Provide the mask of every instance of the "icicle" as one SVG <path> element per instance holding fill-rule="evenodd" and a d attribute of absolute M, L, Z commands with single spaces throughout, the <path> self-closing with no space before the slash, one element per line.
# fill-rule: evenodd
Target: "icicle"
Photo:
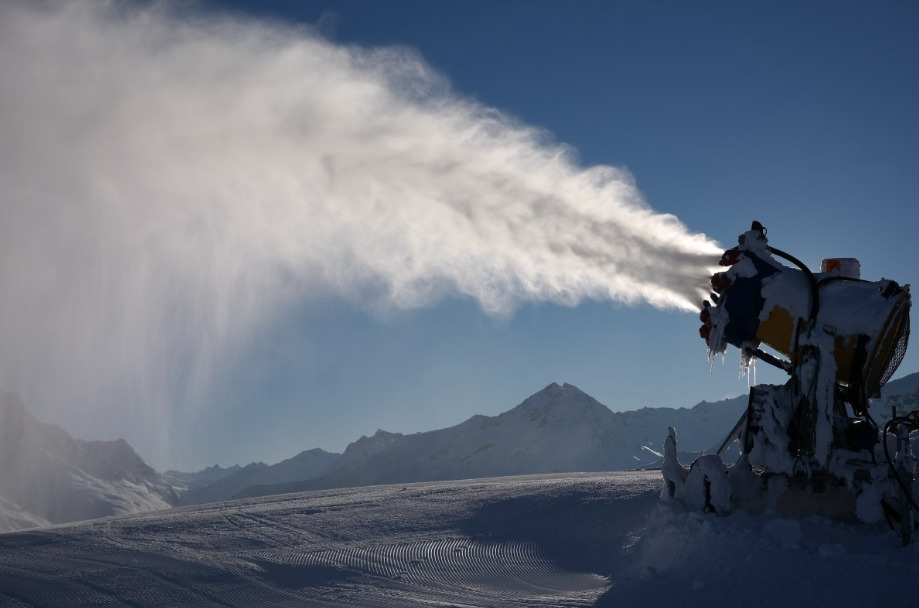
<path fill-rule="evenodd" d="M 751 374 L 755 376 L 755 370 L 756 356 L 744 349 L 740 350 L 740 356 L 739 377 L 743 378 L 747 378 L 748 388 L 750 385 L 750 378 Z"/>

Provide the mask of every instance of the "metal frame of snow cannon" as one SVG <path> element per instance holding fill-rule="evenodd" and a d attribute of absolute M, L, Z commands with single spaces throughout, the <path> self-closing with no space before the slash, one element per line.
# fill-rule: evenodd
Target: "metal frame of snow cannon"
<path fill-rule="evenodd" d="M 671 428 L 665 447 L 665 499 L 677 499 L 689 507 L 722 513 L 741 507 L 756 511 L 767 508 L 789 513 L 817 513 L 834 516 L 856 516 L 864 521 L 897 520 L 907 543 L 919 518 L 917 466 L 912 450 L 919 446 L 919 423 L 914 439 L 900 437 L 895 458 L 889 456 L 890 429 L 881 432 L 868 412 L 868 404 L 895 371 L 904 355 L 909 339 L 909 288 L 887 280 L 874 282 L 860 280 L 857 260 L 827 260 L 817 276 L 798 259 L 768 245 L 765 227 L 754 221 L 750 230 L 739 237 L 738 246 L 725 252 L 720 263 L 728 270 L 712 275 L 712 302 L 703 302 L 700 333 L 712 357 L 725 351 L 728 343 L 739 348 L 744 366 L 757 359 L 786 371 L 790 377 L 785 385 L 759 385 L 751 387 L 747 410 L 727 437 L 717 454 L 703 456 L 687 468 L 676 461 L 676 432 Z M 741 456 L 733 466 L 724 466 L 721 459 L 735 442 L 739 442 Z M 761 345 L 769 346 L 777 355 L 762 350 Z M 785 266 L 776 257 L 795 265 Z"/>

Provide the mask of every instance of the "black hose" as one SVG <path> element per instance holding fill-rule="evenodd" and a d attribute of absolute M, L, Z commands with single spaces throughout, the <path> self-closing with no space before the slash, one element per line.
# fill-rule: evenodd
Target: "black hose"
<path fill-rule="evenodd" d="M 781 250 L 767 246 L 767 250 L 771 253 L 787 260 L 799 267 L 804 272 L 808 279 L 810 285 L 812 298 L 809 319 L 812 323 L 815 322 L 819 307 L 819 293 L 816 278 L 812 272 L 805 264 L 795 257 Z"/>

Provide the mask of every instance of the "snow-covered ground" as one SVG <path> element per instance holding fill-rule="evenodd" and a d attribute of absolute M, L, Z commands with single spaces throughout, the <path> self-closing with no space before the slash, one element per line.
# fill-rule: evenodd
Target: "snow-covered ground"
<path fill-rule="evenodd" d="M 837 523 L 821 518 L 794 520 L 775 515 L 718 517 L 677 511 L 659 502 L 661 480 L 659 471 L 530 476 L 329 490 L 208 505 L 0 535 L 0 605 L 14 607 L 89 606 L 615 606 L 915 606 L 912 578 L 919 569 L 919 545 L 901 549 L 896 535 L 883 528 Z"/>

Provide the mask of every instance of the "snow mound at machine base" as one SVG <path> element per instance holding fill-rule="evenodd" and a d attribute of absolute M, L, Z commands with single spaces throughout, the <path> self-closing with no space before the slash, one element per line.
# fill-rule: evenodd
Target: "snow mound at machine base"
<path fill-rule="evenodd" d="M 919 411 L 893 417 L 881 427 L 869 414 L 867 405 L 898 368 L 908 345 L 910 289 L 890 280 L 862 281 L 858 261 L 850 258 L 826 259 L 816 274 L 794 257 L 769 245 L 766 228 L 754 221 L 750 230 L 739 236 L 737 246 L 724 252 L 720 264 L 728 268 L 711 276 L 712 300 L 703 302 L 700 333 L 712 357 L 725 351 L 729 344 L 739 348 L 744 365 L 758 359 L 788 372 L 789 379 L 785 385 L 759 385 L 751 387 L 747 409 L 716 454 L 703 455 L 687 468 L 676 459 L 677 430 L 669 428 L 665 446 L 663 501 L 678 501 L 688 508 L 723 514 L 739 508 L 755 512 L 767 509 L 789 514 L 818 514 L 873 523 L 885 520 L 899 533 L 905 546 L 919 527 L 919 469 Z M 722 460 L 736 443 L 740 457 L 730 466 Z"/>

